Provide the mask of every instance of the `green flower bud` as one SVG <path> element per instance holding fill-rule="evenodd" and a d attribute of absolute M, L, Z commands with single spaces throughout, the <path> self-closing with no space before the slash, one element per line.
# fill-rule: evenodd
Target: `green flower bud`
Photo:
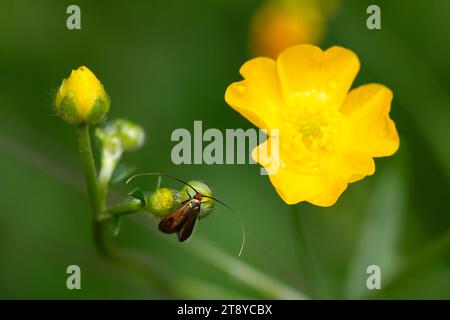
<path fill-rule="evenodd" d="M 143 145 L 145 138 L 145 132 L 140 126 L 133 122 L 128 120 L 122 119 L 116 119 L 112 124 L 117 129 L 117 135 L 120 140 L 122 144 L 123 149 L 127 151 L 134 150 L 139 148 Z"/>
<path fill-rule="evenodd" d="M 100 128 L 97 128 L 96 133 L 97 137 L 101 140 L 104 147 L 108 147 L 109 144 L 115 144 L 114 140 L 119 141 L 122 151 L 131 151 L 137 149 L 143 145 L 145 138 L 145 133 L 143 129 L 137 124 L 131 121 L 123 119 L 117 119 Z"/>
<path fill-rule="evenodd" d="M 199 218 L 200 219 L 205 217 L 211 213 L 214 207 L 214 200 L 209 198 L 203 197 L 200 209 Z M 207 185 L 202 182 L 198 181 L 191 181 L 187 183 L 190 185 L 201 194 L 209 197 L 213 196 L 211 189 Z M 189 186 L 185 185 L 180 191 L 177 200 L 177 202 L 181 203 L 191 198 L 195 195 L 195 191 Z"/>
<path fill-rule="evenodd" d="M 61 85 L 58 90 L 55 100 L 55 109 L 58 115 L 71 124 L 79 124 L 84 123 L 95 124 L 103 120 L 110 108 L 110 99 L 103 86 L 93 73 L 87 67 L 83 66 L 76 70 L 72 70 L 71 74 L 68 78 L 63 80 Z"/>
<path fill-rule="evenodd" d="M 164 217 L 171 213 L 171 211 L 175 206 L 177 202 L 176 201 L 178 195 L 177 191 L 167 188 L 158 188 L 155 192 L 150 195 L 147 200 L 146 210 L 155 215 L 159 217 Z"/>

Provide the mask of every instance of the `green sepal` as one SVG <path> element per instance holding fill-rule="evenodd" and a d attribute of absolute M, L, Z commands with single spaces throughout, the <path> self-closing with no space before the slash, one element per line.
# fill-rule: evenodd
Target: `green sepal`
<path fill-rule="evenodd" d="M 139 200 L 143 203 L 143 207 L 145 207 L 147 204 L 147 200 L 145 195 L 143 191 L 139 188 L 135 188 L 134 190 L 129 193 L 129 195 Z"/>
<path fill-rule="evenodd" d="M 60 105 L 56 110 L 57 114 L 66 121 L 72 124 L 79 124 L 83 122 L 78 112 L 76 105 L 75 106 L 75 101 L 72 95 L 68 95 L 63 98 L 63 99 Z"/>
<path fill-rule="evenodd" d="M 92 108 L 89 113 L 87 118 L 87 122 L 91 124 L 95 124 L 102 121 L 106 115 L 109 110 L 110 106 L 110 100 L 108 95 L 106 94 L 104 99 L 100 98 L 96 99 Z"/>

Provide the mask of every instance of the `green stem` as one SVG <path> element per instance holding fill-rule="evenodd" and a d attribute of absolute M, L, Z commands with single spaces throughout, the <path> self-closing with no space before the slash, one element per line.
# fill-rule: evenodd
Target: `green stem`
<path fill-rule="evenodd" d="M 309 295 L 315 298 L 327 298 L 328 292 L 327 286 L 322 271 L 321 266 L 315 255 L 313 255 L 310 245 L 305 236 L 305 229 L 303 223 L 303 218 L 298 205 L 293 205 L 291 208 L 291 220 L 295 239 L 294 241 L 296 245 L 299 262 L 305 278 L 305 285 L 309 291 Z"/>
<path fill-rule="evenodd" d="M 79 147 L 85 176 L 87 189 L 91 207 L 92 217 L 93 236 L 95 245 L 98 251 L 103 255 L 107 254 L 108 250 L 104 235 L 103 227 L 102 223 L 98 220 L 98 217 L 104 208 L 104 201 L 105 191 L 99 190 L 97 183 L 97 176 L 94 157 L 92 151 L 88 124 L 81 124 L 78 128 Z"/>
<path fill-rule="evenodd" d="M 98 251 L 107 259 L 130 270 L 139 275 L 147 281 L 155 284 L 170 297 L 177 296 L 175 288 L 165 279 L 169 278 L 163 274 L 163 271 L 153 264 L 145 263 L 140 258 L 130 254 L 131 253 L 117 252 L 108 246 L 105 237 L 106 235 L 105 224 L 100 218 L 102 213 L 106 207 L 105 202 L 107 188 L 107 184 L 98 182 L 95 161 L 93 156 L 89 132 L 89 126 L 86 124 L 81 124 L 78 128 L 79 148 L 83 164 L 84 172 L 86 179 L 86 184 L 90 202 L 92 214 L 93 236 L 95 245 Z"/>
<path fill-rule="evenodd" d="M 105 210 L 98 216 L 98 220 L 101 221 L 105 221 L 110 219 L 116 216 L 120 216 L 128 214 L 134 213 L 140 210 L 144 207 L 144 205 L 141 200 L 134 198 L 129 200 L 128 200 L 113 206 Z"/>
<path fill-rule="evenodd" d="M 102 150 L 101 161 L 101 166 L 100 171 L 98 175 L 97 182 L 98 186 L 97 187 L 101 198 L 105 199 L 108 188 L 111 178 L 118 163 L 121 157 L 123 152 L 122 147 L 118 144 L 111 144 L 105 145 L 105 141 L 102 141 L 103 146 Z"/>
<path fill-rule="evenodd" d="M 258 296 L 264 299 L 275 299 L 298 300 L 308 299 L 309 297 L 300 292 L 295 288 L 284 284 L 273 278 L 269 275 L 262 272 L 243 262 L 216 249 L 210 242 L 205 239 L 201 239 L 197 236 L 197 241 L 190 243 L 190 248 L 194 251 L 197 256 L 227 273 L 229 275 L 237 279 L 242 284 L 258 293 Z"/>

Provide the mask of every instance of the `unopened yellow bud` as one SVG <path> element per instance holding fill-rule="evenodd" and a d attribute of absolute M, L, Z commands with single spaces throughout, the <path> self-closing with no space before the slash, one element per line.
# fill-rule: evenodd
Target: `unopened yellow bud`
<path fill-rule="evenodd" d="M 76 124 L 87 123 L 94 124 L 103 120 L 110 107 L 110 101 L 109 97 L 100 81 L 96 77 L 87 67 L 81 66 L 76 70 L 72 70 L 71 74 L 68 78 L 63 80 L 61 85 L 58 90 L 55 102 L 56 111 L 58 115 L 71 124 Z"/>
<path fill-rule="evenodd" d="M 164 217 L 168 215 L 175 204 L 176 191 L 172 190 L 168 188 L 158 188 L 155 192 L 148 197 L 146 209 L 151 213 L 155 215 L 160 217 Z"/>

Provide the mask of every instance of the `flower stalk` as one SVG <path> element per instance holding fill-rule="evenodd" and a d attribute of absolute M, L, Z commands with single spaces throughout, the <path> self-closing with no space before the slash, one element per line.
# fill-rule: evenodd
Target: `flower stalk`
<path fill-rule="evenodd" d="M 317 259 L 317 257 L 313 255 L 310 244 L 305 234 L 304 220 L 300 209 L 300 205 L 291 205 L 291 214 L 293 230 L 299 262 L 304 275 L 305 283 L 310 296 L 314 298 L 320 298 L 324 299 L 328 298 L 328 290 L 322 267 Z"/>
<path fill-rule="evenodd" d="M 144 204 L 141 200 L 134 198 L 133 199 L 127 200 L 125 201 L 115 205 L 103 211 L 98 217 L 98 221 L 101 222 L 111 219 L 114 217 L 120 216 L 128 214 L 134 213 L 144 208 Z"/>
<path fill-rule="evenodd" d="M 97 176 L 95 162 L 92 150 L 89 131 L 89 126 L 86 122 L 78 126 L 79 151 L 80 151 L 85 176 L 87 189 L 92 213 L 92 221 L 94 242 L 98 251 L 102 254 L 106 254 L 108 250 L 104 237 L 103 227 L 101 222 L 98 219 L 105 206 L 105 192 L 103 188 L 99 188 L 97 181 Z"/>

